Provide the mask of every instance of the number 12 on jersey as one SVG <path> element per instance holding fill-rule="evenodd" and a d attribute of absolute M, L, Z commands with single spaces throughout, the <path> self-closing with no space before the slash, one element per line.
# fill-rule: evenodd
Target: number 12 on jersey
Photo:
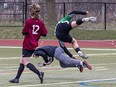
<path fill-rule="evenodd" d="M 32 34 L 38 34 L 38 32 L 40 28 L 38 25 L 33 25 L 32 28 L 33 26 Z"/>

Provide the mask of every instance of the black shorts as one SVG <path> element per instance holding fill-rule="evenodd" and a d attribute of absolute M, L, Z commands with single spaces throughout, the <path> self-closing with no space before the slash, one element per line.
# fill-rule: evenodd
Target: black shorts
<path fill-rule="evenodd" d="M 66 22 L 62 23 L 57 24 L 56 29 L 56 33 L 57 33 L 70 34 L 68 33 L 72 30 L 71 23 L 71 22 L 68 23 Z"/>
<path fill-rule="evenodd" d="M 70 22 L 69 23 L 65 22 L 66 23 L 59 23 L 56 27 L 56 35 L 57 39 L 63 41 L 63 42 L 67 42 L 71 43 L 72 42 L 72 38 L 69 33 L 72 28 Z"/>
<path fill-rule="evenodd" d="M 68 33 L 68 35 L 64 34 L 57 34 L 56 36 L 58 40 L 62 40 L 60 41 L 71 43 L 73 39 L 72 38 Z"/>
<path fill-rule="evenodd" d="M 35 50 L 28 50 L 22 49 L 22 57 L 31 57 Z"/>

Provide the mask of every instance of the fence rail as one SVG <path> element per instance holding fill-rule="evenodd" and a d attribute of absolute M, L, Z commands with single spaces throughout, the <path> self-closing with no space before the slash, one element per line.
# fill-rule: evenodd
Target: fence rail
<path fill-rule="evenodd" d="M 58 20 L 59 20 L 71 11 L 74 10 L 85 10 L 89 11 L 89 15 L 87 16 L 93 16 L 97 17 L 97 21 L 94 23 L 85 23 L 81 26 L 79 27 L 85 29 L 104 30 L 102 29 L 109 30 L 116 30 L 115 28 L 116 22 L 116 3 L 97 2 L 66 2 L 64 3 L 56 3 L 57 19 Z M 1 2 L 0 0 L 0 27 L 20 27 L 24 26 L 24 24 L 25 20 L 29 17 L 28 12 L 28 8 L 27 8 L 29 4 L 30 3 L 22 2 Z M 40 13 L 42 20 L 46 23 L 47 23 L 46 20 L 46 7 L 44 3 L 38 3 L 41 5 L 42 9 L 42 11 Z M 83 17 L 86 17 L 84 16 L 78 16 L 73 19 L 75 19 Z"/>

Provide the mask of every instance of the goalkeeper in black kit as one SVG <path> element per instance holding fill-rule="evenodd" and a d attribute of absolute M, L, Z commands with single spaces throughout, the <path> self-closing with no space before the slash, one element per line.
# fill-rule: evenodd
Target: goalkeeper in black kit
<path fill-rule="evenodd" d="M 68 50 L 65 45 L 65 43 L 71 43 L 73 48 L 78 54 L 78 55 L 84 59 L 86 59 L 89 57 L 84 53 L 82 52 L 78 44 L 76 39 L 74 38 L 69 34 L 71 30 L 72 30 L 80 25 L 85 22 L 92 22 L 96 21 L 96 17 L 89 17 L 77 19 L 76 21 L 71 21 L 72 18 L 77 15 L 84 15 L 88 14 L 88 11 L 83 12 L 81 11 L 73 11 L 59 21 L 56 25 L 55 30 L 55 34 L 58 40 L 61 47 L 63 48 L 67 55 L 70 55 L 68 56 L 73 58 L 73 54 L 72 56 L 71 54 Z"/>

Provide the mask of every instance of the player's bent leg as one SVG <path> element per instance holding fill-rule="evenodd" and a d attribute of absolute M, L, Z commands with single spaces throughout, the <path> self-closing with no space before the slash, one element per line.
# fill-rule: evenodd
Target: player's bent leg
<path fill-rule="evenodd" d="M 43 82 L 43 77 L 44 73 L 39 71 L 32 63 L 28 63 L 27 65 L 27 69 L 28 68 L 33 72 L 38 75 L 38 76 L 42 85 Z"/>
<path fill-rule="evenodd" d="M 72 42 L 71 42 L 73 49 L 79 48 L 79 44 L 78 44 L 76 39 L 74 38 L 72 38 Z"/>
<path fill-rule="evenodd" d="M 74 29 L 80 25 L 79 23 L 78 25 L 76 21 L 72 21 L 71 24 L 72 29 Z"/>
<path fill-rule="evenodd" d="M 17 74 L 15 78 L 11 80 L 9 80 L 9 82 L 14 83 L 19 83 L 19 79 L 25 67 L 23 63 L 20 63 L 20 64 Z"/>
<path fill-rule="evenodd" d="M 77 42 L 76 39 L 73 38 L 72 43 L 72 45 L 75 50 L 79 55 L 81 57 L 84 59 L 87 59 L 89 57 L 87 55 L 82 52 L 81 51 Z"/>
<path fill-rule="evenodd" d="M 23 56 L 22 61 L 25 66 L 29 63 L 30 63 L 30 57 L 24 57 Z"/>

